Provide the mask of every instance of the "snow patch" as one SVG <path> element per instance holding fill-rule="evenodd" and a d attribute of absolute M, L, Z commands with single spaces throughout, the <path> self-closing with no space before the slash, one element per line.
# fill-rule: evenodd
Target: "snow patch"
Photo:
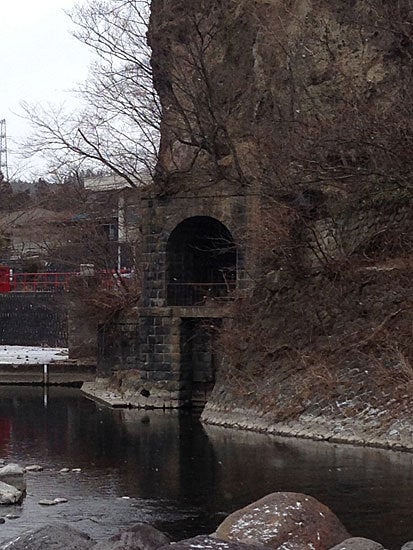
<path fill-rule="evenodd" d="M 30 346 L 10 346 L 0 345 L 0 364 L 46 364 L 55 361 L 68 360 L 68 348 L 53 348 Z"/>

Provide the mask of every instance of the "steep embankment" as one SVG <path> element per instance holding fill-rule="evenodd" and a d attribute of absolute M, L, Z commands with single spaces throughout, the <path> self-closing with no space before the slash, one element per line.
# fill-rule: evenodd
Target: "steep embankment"
<path fill-rule="evenodd" d="M 280 434 L 413 450 L 413 427 L 412 414 L 413 374 L 409 361 L 411 320 L 408 315 L 407 294 L 409 272 L 402 267 L 362 270 L 349 281 L 339 281 L 334 284 L 321 278 L 313 279 L 312 284 L 284 290 L 284 295 L 272 300 L 266 313 L 244 313 L 245 326 L 237 319 L 223 336 L 230 351 L 231 362 L 220 371 L 219 380 L 201 418 L 206 422 Z"/>

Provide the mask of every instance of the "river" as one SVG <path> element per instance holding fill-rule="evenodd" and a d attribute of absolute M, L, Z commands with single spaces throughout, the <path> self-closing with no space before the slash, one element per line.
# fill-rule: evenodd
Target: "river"
<path fill-rule="evenodd" d="M 275 437 L 201 425 L 196 415 L 167 411 L 113 410 L 88 400 L 77 389 L 51 388 L 44 395 L 43 388 L 23 387 L 0 387 L 0 457 L 22 465 L 39 464 L 45 468 L 42 472 L 27 474 L 27 496 L 21 506 L 2 506 L 0 517 L 12 512 L 19 517 L 0 525 L 0 543 L 30 528 L 56 520 L 66 522 L 100 540 L 138 521 L 149 522 L 172 536 L 175 540 L 213 531 L 227 514 L 271 492 L 278 491 L 304 492 L 317 498 L 333 510 L 353 535 L 372 538 L 381 542 L 390 550 L 400 548 L 401 544 L 413 538 L 413 454 Z M 51 507 L 39 506 L 39 499 L 68 498 L 67 503 Z M 62 468 L 81 468 L 80 472 L 59 473 Z"/>

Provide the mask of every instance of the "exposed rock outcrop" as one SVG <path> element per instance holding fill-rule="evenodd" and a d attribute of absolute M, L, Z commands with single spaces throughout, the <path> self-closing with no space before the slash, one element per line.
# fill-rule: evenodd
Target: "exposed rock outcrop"
<path fill-rule="evenodd" d="M 142 293 L 144 307 L 133 330 L 121 328 L 117 340 L 129 343 L 116 360 L 122 401 L 144 407 L 176 407 L 184 404 L 191 377 L 181 355 L 183 338 L 178 335 L 182 319 L 202 316 L 202 309 L 180 312 L 168 310 L 168 238 L 184 218 L 212 217 L 229 228 L 238 249 L 236 301 L 227 303 L 213 363 L 219 366 L 215 388 L 202 417 L 207 422 L 306 437 L 407 449 L 413 449 L 411 341 L 411 244 L 412 102 L 411 67 L 413 37 L 410 1 L 280 0 L 152 0 L 149 32 L 154 80 L 162 105 L 161 144 L 154 185 L 142 219 L 145 262 L 150 263 Z"/>

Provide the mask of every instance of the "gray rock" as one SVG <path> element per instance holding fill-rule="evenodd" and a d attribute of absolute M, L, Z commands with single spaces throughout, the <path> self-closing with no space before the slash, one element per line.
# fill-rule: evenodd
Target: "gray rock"
<path fill-rule="evenodd" d="M 63 468 L 58 472 L 61 473 L 66 473 L 70 472 L 70 469 L 66 467 L 64 468 Z"/>
<path fill-rule="evenodd" d="M 410 541 L 406 543 L 402 546 L 401 550 L 413 550 L 413 541 Z"/>
<path fill-rule="evenodd" d="M 80 532 L 66 524 L 51 524 L 29 532 L 2 544 L 0 550 L 45 550 L 49 549 L 58 550 L 86 550 L 93 547 L 96 543 L 87 535 Z"/>
<path fill-rule="evenodd" d="M 57 504 L 58 503 L 54 501 L 56 500 L 47 499 L 43 499 L 39 501 L 38 504 L 44 506 L 53 506 Z"/>
<path fill-rule="evenodd" d="M 202 535 L 189 539 L 183 540 L 168 546 L 161 547 L 159 550 L 203 550 L 201 549 L 210 550 L 255 550 L 264 548 L 264 546 L 260 545 L 247 544 L 233 541 L 225 541 L 206 535 Z"/>
<path fill-rule="evenodd" d="M 58 497 L 54 499 L 54 503 L 57 504 L 67 503 L 69 499 Z"/>
<path fill-rule="evenodd" d="M 43 471 L 43 467 L 39 465 L 28 465 L 30 466 L 26 466 L 25 469 L 26 472 L 38 472 Z"/>
<path fill-rule="evenodd" d="M 5 476 L 15 475 L 18 476 L 23 476 L 25 472 L 24 468 L 23 468 L 17 464 L 11 463 L 7 465 L 0 468 L 0 478 L 2 478 Z"/>
<path fill-rule="evenodd" d="M 347 539 L 329 550 L 384 550 L 384 547 L 379 543 L 372 540 L 361 537 L 354 537 Z"/>
<path fill-rule="evenodd" d="M 23 496 L 23 492 L 18 489 L 14 486 L 0 481 L 0 504 L 2 505 L 17 504 L 22 500 Z"/>
<path fill-rule="evenodd" d="M 0 481 L 13 486 L 24 493 L 26 489 L 25 471 L 22 467 L 17 464 L 12 463 L 7 465 L 0 468 Z"/>
<path fill-rule="evenodd" d="M 113 536 L 109 539 L 105 541 L 100 541 L 97 545 L 93 547 L 93 550 L 156 550 L 167 545 L 168 549 L 171 550 L 169 546 L 170 539 L 160 531 L 149 525 L 142 523 L 138 523 L 129 529 Z"/>

